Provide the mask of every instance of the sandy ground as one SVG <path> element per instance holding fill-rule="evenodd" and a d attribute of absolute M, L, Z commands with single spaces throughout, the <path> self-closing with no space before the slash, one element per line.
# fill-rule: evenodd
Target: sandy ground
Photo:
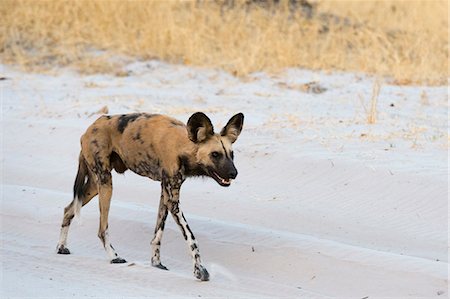
<path fill-rule="evenodd" d="M 3 66 L 0 75 L 6 79 L 0 81 L 2 110 L 1 251 L 1 298 L 64 298 L 92 297 L 113 298 L 135 297 L 198 298 L 317 298 L 328 297 L 351 298 L 448 298 L 448 187 L 447 183 L 448 117 L 447 87 L 401 87 L 382 82 L 378 105 L 377 122 L 372 125 L 366 124 L 374 79 L 355 74 L 326 73 L 292 70 L 273 75 L 259 74 L 240 80 L 216 70 L 204 70 L 149 61 L 129 65 L 127 77 L 82 76 L 69 72 L 60 72 L 55 75 L 27 74 Z M 110 217 L 111 242 L 128 264 L 110 265 L 97 236 L 98 222 L 98 206 L 95 199 L 81 211 L 81 219 L 73 223 L 69 236 L 69 247 L 73 254 L 64 257 L 55 253 L 63 209 L 70 201 L 79 150 L 79 138 L 89 124 L 95 120 L 105 105 L 111 114 L 140 111 L 168 114 L 184 121 L 195 111 L 205 111 L 219 130 L 234 113 L 243 112 L 246 117 L 243 132 L 234 147 L 239 176 L 230 188 L 222 188 L 210 179 L 191 179 L 182 186 L 181 206 L 199 243 L 203 259 L 211 275 L 209 283 L 194 280 L 186 244 L 173 219 L 169 218 L 162 244 L 162 261 L 171 271 L 162 271 L 150 266 L 150 242 L 156 219 L 160 185 L 129 172 L 113 176 L 114 192 Z M 309 93 L 303 84 L 314 81 L 327 90 L 319 94 Z"/>

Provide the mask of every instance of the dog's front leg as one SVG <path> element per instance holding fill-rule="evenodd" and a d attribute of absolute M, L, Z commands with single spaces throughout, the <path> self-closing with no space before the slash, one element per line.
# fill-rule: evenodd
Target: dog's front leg
<path fill-rule="evenodd" d="M 202 266 L 200 254 L 197 242 L 182 212 L 179 207 L 179 201 L 171 201 L 169 207 L 170 205 L 170 210 L 172 215 L 176 222 L 179 226 L 187 243 L 192 256 L 194 267 L 194 273 L 195 277 L 203 281 L 209 281 L 209 274 L 207 270 Z"/>
<path fill-rule="evenodd" d="M 168 195 L 167 201 L 167 205 L 175 221 L 179 226 L 190 251 L 192 257 L 194 269 L 194 273 L 195 277 L 203 281 L 209 281 L 209 274 L 205 267 L 202 266 L 200 254 L 197 242 L 179 206 L 179 194 L 181 185 L 184 180 L 178 176 L 173 177 L 175 178 L 163 178 L 162 183 L 163 193 Z"/>

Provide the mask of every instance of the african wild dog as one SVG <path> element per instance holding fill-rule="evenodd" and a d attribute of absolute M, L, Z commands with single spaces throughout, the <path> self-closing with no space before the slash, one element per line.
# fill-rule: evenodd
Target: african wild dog
<path fill-rule="evenodd" d="M 110 116 L 102 116 L 92 124 L 81 138 L 81 148 L 78 171 L 74 185 L 74 199 L 64 210 L 64 216 L 57 250 L 59 254 L 71 254 L 66 245 L 69 227 L 74 215 L 95 196 L 99 194 L 100 220 L 98 235 L 112 263 L 125 263 L 126 261 L 117 254 L 110 242 L 108 234 L 108 216 L 112 191 L 112 169 L 119 173 L 123 173 L 128 169 L 138 174 L 161 182 L 161 194 L 154 236 L 151 242 L 152 252 L 152 266 L 167 270 L 160 260 L 160 246 L 166 218 L 169 210 L 180 228 L 184 237 L 188 244 L 193 260 L 195 277 L 204 281 L 210 279 L 207 270 L 202 266 L 197 242 L 179 206 L 179 194 L 181 185 L 188 176 L 209 176 L 222 186 L 229 186 L 232 179 L 236 178 L 237 172 L 233 162 L 233 152 L 231 146 L 237 139 L 243 127 L 244 114 L 240 113 L 233 116 L 219 134 L 214 132 L 210 119 L 204 113 L 198 112 L 190 117 L 186 125 L 175 119 L 163 115 L 139 113 Z"/>

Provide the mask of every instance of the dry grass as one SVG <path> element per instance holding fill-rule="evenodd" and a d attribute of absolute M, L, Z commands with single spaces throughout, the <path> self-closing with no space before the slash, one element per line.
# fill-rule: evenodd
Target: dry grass
<path fill-rule="evenodd" d="M 381 86 L 380 84 L 380 80 L 378 79 L 376 80 L 375 80 L 372 93 L 370 110 L 368 114 L 367 120 L 368 124 L 375 124 L 377 119 L 377 108 L 378 98 Z"/>
<path fill-rule="evenodd" d="M 310 1 L 315 5 L 309 17 L 299 6 L 295 9 L 285 0 L 278 5 L 247 4 L 237 0 L 233 8 L 216 1 L 83 1 L 0 0 L 0 55 L 3 63 L 20 65 L 29 70 L 41 71 L 61 66 L 72 66 L 85 73 L 100 72 L 117 72 L 120 63 L 112 57 L 122 54 L 133 59 L 159 58 L 170 62 L 220 68 L 240 76 L 256 71 L 277 71 L 285 67 L 299 67 L 313 69 L 359 71 L 385 76 L 390 76 L 399 84 L 419 83 L 428 84 L 447 84 L 448 70 L 448 2 L 444 1 Z"/>

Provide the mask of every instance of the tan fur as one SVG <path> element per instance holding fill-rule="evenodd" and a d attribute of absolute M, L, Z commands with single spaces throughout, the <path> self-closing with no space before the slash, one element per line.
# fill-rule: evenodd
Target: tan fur
<path fill-rule="evenodd" d="M 167 116 L 142 113 L 124 115 L 103 116 L 96 120 L 86 131 L 81 138 L 81 148 L 78 173 L 74 186 L 74 200 L 65 210 L 58 249 L 58 253 L 67 254 L 71 252 L 65 247 L 68 229 L 74 214 L 78 212 L 76 207 L 87 204 L 95 195 L 99 194 L 100 214 L 100 222 L 98 235 L 113 263 L 125 262 L 115 251 L 109 241 L 108 232 L 108 217 L 112 192 L 112 170 L 122 173 L 128 169 L 138 174 L 161 182 L 162 187 L 160 205 L 155 233 L 152 243 L 152 264 L 157 267 L 167 269 L 161 264 L 159 256 L 160 243 L 167 213 L 170 211 L 189 245 L 194 263 L 194 275 L 201 280 L 208 280 L 209 275 L 201 263 L 197 243 L 179 207 L 179 190 L 185 179 L 190 176 L 210 176 L 223 186 L 228 186 L 237 174 L 233 161 L 232 144 L 237 138 L 242 130 L 243 114 L 236 114 L 222 130 L 220 134 L 215 134 L 209 118 L 202 113 L 194 113 L 186 124 Z"/>
<path fill-rule="evenodd" d="M 104 116 L 100 118 L 92 124 L 81 138 L 82 150 L 83 155 L 87 163 L 92 170 L 95 165 L 95 155 L 97 154 L 104 164 L 107 170 L 112 170 L 112 165 L 109 164 L 109 158 L 112 152 L 117 153 L 127 168 L 139 174 L 144 175 L 139 168 L 139 163 L 146 160 L 150 157 L 155 160 L 159 160 L 161 164 L 159 168 L 165 170 L 167 174 L 172 175 L 178 170 L 178 155 L 185 154 L 192 157 L 195 153 L 195 145 L 188 139 L 185 125 L 177 120 L 161 115 L 151 115 L 143 114 L 127 124 L 126 129 L 122 134 L 117 129 L 120 116 L 114 116 L 110 119 Z M 160 173 L 154 173 L 154 179 L 160 180 Z"/>

